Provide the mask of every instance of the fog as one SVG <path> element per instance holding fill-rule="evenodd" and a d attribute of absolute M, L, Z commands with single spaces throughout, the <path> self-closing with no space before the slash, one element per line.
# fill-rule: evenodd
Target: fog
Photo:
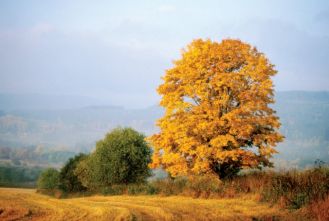
<path fill-rule="evenodd" d="M 279 72 L 274 79 L 276 91 L 295 90 L 327 90 L 329 83 L 327 67 L 329 52 L 329 1 L 321 1 L 236 1 L 232 3 L 225 1 L 128 1 L 121 2 L 107 1 L 12 1 L 6 0 L 0 2 L 0 93 L 10 94 L 65 95 L 87 97 L 100 103 L 110 105 L 118 105 L 130 108 L 141 108 L 156 104 L 160 101 L 156 90 L 166 69 L 170 68 L 173 60 L 179 58 L 180 50 L 195 38 L 209 38 L 220 42 L 224 38 L 237 38 L 250 43 L 266 54 Z"/>

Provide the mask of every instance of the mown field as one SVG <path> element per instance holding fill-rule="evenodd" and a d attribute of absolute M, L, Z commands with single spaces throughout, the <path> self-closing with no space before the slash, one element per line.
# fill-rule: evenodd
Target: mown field
<path fill-rule="evenodd" d="M 58 199 L 36 193 L 34 189 L 0 188 L 0 220 L 71 220 L 141 220 L 241 220 L 286 220 L 289 212 L 276 207 L 272 207 L 268 204 L 257 202 L 256 197 L 252 195 L 238 198 L 228 199 L 195 199 L 187 197 L 179 196 L 161 197 L 163 196 L 129 196 L 125 195 L 115 196 L 95 196 L 65 199 Z"/>

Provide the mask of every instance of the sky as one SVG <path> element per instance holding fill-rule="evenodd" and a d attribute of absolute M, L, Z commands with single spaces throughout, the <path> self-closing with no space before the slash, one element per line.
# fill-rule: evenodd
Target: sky
<path fill-rule="evenodd" d="M 313 91 L 329 89 L 329 1 L 283 0 L 266 1 L 260 0 L 221 1 L 217 0 L 162 1 L 158 0 L 120 1 L 45 0 L 0 0 L 0 93 L 26 94 L 73 95 L 90 97 L 112 105 L 120 105 L 129 108 L 138 108 L 150 106 L 160 102 L 156 90 L 166 69 L 172 68 L 172 61 L 179 58 L 181 50 L 194 39 L 200 38 L 218 41 L 227 38 L 239 39 L 256 46 L 259 51 L 264 52 L 279 72 L 274 78 L 275 90 L 279 91 L 296 90 L 304 90 Z"/>

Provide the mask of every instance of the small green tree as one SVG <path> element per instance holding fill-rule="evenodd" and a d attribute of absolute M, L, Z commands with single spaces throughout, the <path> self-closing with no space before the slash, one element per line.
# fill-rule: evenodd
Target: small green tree
<path fill-rule="evenodd" d="M 69 159 L 62 169 L 61 169 L 59 177 L 60 179 L 60 188 L 65 191 L 68 192 L 76 192 L 85 191 L 86 189 L 79 180 L 77 176 L 74 172 L 79 162 L 86 158 L 86 155 L 81 153 L 81 154 Z"/>
<path fill-rule="evenodd" d="M 49 169 L 44 170 L 40 175 L 38 179 L 37 184 L 38 189 L 54 189 L 58 188 L 59 184 L 59 173 L 56 169 L 52 168 L 47 168 Z"/>
<path fill-rule="evenodd" d="M 108 133 L 104 139 L 97 142 L 95 152 L 90 155 L 87 159 L 81 162 L 75 172 L 84 185 L 88 185 L 88 188 L 92 188 L 104 186 L 108 186 L 114 184 L 119 184 L 140 183 L 145 181 L 147 177 L 151 174 L 148 165 L 151 161 L 151 152 L 150 148 L 146 142 L 144 135 L 130 128 L 117 128 Z"/>

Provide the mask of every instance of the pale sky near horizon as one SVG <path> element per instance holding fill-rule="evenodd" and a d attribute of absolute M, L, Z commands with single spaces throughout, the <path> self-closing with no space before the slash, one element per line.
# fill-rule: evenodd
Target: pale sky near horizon
<path fill-rule="evenodd" d="M 158 103 L 159 99 L 156 90 L 166 69 L 171 68 L 171 61 L 178 58 L 181 49 L 195 38 L 209 38 L 218 42 L 225 38 L 237 38 L 256 46 L 260 51 L 264 52 L 279 72 L 274 79 L 276 90 L 329 90 L 328 68 L 329 58 L 329 1 L 313 0 L 315 1 L 287 0 L 265 1 L 261 0 L 239 1 L 172 1 L 149 0 L 131 1 L 99 1 L 57 0 L 59 1 L 37 0 L 24 1 L 0 0 L 0 93 L 31 94 L 59 94 L 80 95 L 95 98 L 114 105 L 122 105 L 128 107 L 144 107 Z"/>

